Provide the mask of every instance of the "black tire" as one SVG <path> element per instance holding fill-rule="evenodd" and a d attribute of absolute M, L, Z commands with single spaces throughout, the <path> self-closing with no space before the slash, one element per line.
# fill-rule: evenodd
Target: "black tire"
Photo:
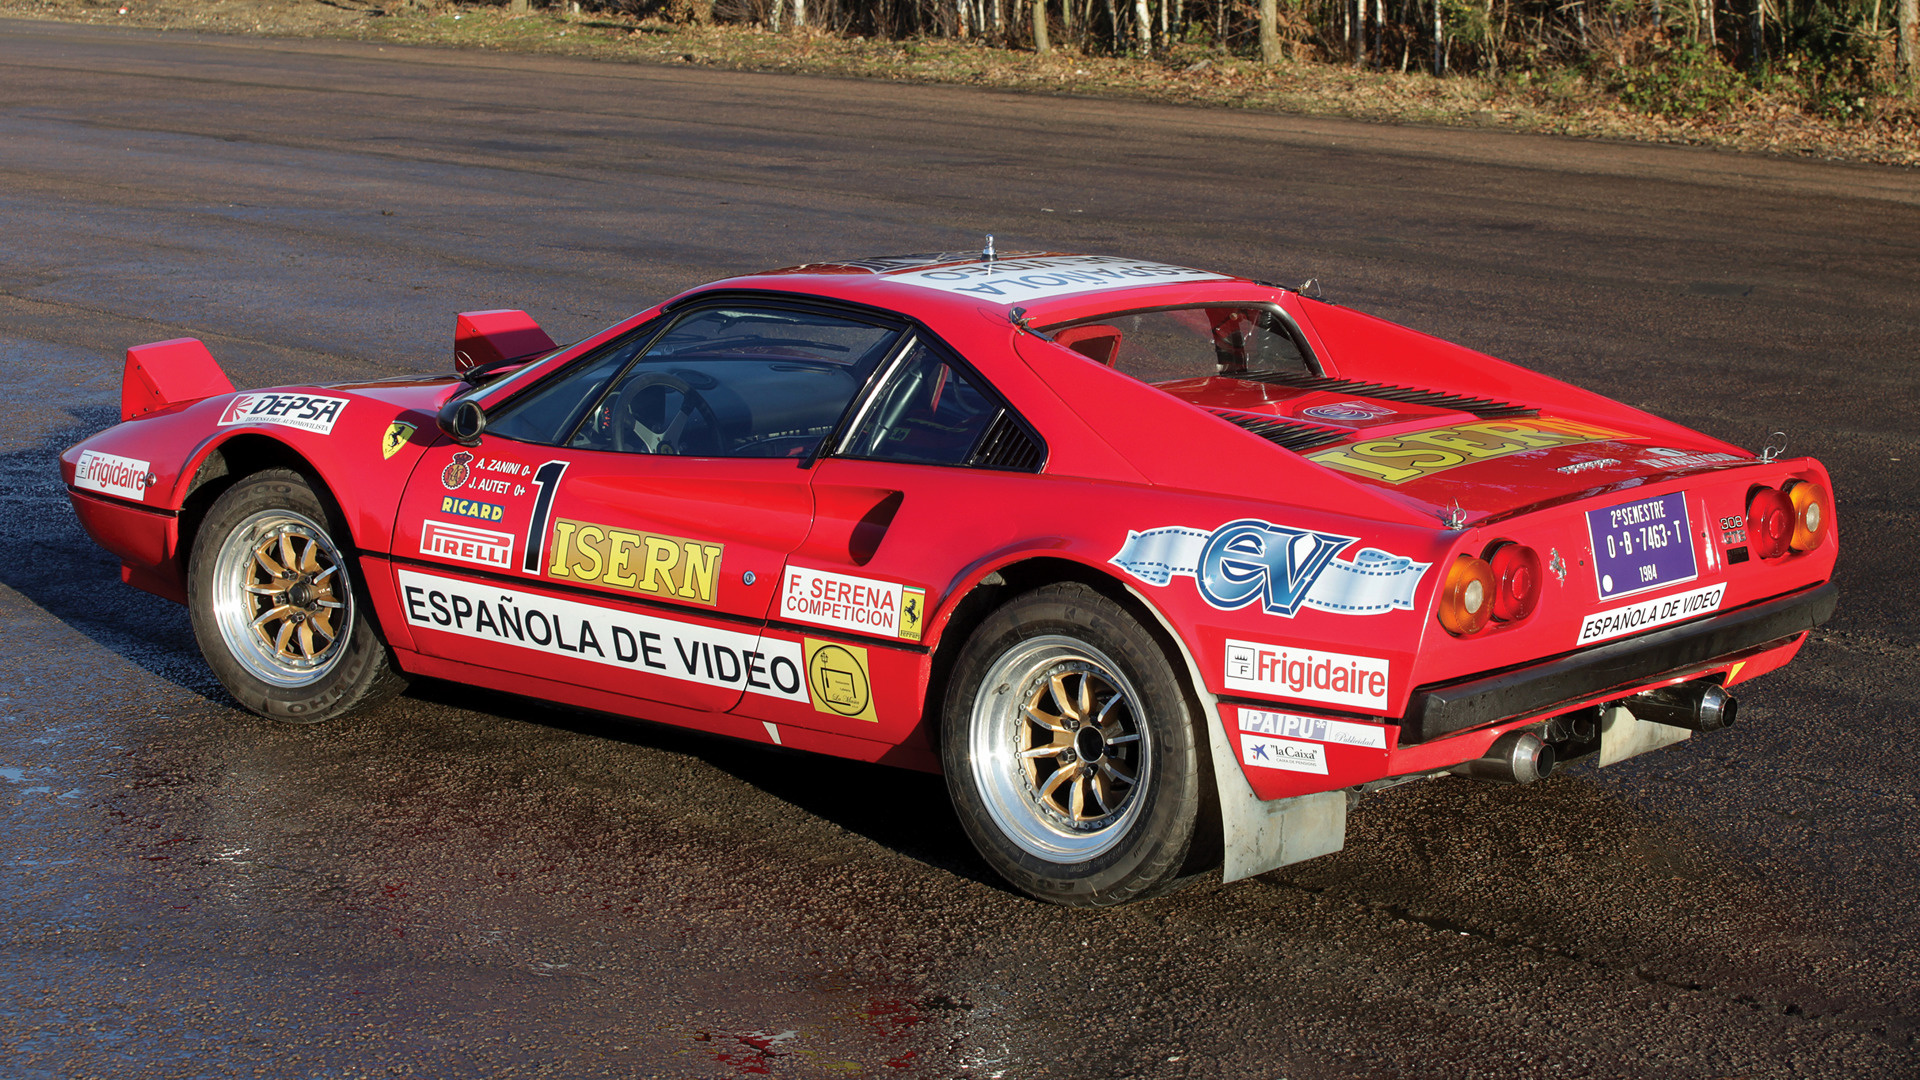
<path fill-rule="evenodd" d="M 968 835 L 985 860 L 1013 885 L 1038 899 L 1075 907 L 1106 907 L 1161 894 L 1180 884 L 1204 802 L 1193 711 L 1181 680 L 1157 640 L 1119 604 L 1084 585 L 1064 582 L 1023 593 L 989 615 L 964 643 L 950 682 L 943 713 L 943 762 L 952 802 Z"/>
<path fill-rule="evenodd" d="M 406 686 L 376 628 L 357 565 L 332 537 L 348 537 L 337 510 L 304 477 L 289 469 L 271 469 L 244 478 L 215 499 L 195 537 L 188 574 L 189 608 L 194 631 L 205 660 L 224 687 L 246 708 L 268 718 L 302 724 L 330 720 L 378 703 Z"/>

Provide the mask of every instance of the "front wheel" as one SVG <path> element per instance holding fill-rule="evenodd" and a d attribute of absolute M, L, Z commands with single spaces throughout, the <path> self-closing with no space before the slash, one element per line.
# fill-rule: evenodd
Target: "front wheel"
<path fill-rule="evenodd" d="M 1177 884 L 1192 845 L 1202 802 L 1193 717 L 1187 696 L 1167 656 L 1150 634 L 1118 604 L 1081 584 L 1059 584 L 1024 593 L 993 613 L 969 636 L 955 667 L 943 714 L 943 759 L 949 790 L 962 823 L 981 855 L 1009 882 L 1039 899 L 1071 906 L 1108 906 L 1160 894 Z"/>
<path fill-rule="evenodd" d="M 318 723 L 375 703 L 404 687 L 370 618 L 349 562 L 334 539 L 329 511 L 313 488 L 298 472 L 276 468 L 247 477 L 216 498 L 197 535 L 189 569 L 189 609 L 200 650 L 219 681 L 242 705 L 263 716 L 298 723 Z"/>

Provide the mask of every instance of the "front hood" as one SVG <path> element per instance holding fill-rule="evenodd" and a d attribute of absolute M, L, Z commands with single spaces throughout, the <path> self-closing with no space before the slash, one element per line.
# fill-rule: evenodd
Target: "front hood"
<path fill-rule="evenodd" d="M 1750 456 L 1703 436 L 1675 439 L 1673 426 L 1661 424 L 1657 437 L 1638 427 L 1632 410 L 1622 409 L 1618 417 L 1562 416 L 1526 405 L 1444 393 L 1302 375 L 1259 379 L 1211 378 L 1161 386 L 1183 399 L 1344 476 L 1364 482 L 1423 512 L 1475 523 L 1693 471 L 1722 469 L 1753 460 Z"/>

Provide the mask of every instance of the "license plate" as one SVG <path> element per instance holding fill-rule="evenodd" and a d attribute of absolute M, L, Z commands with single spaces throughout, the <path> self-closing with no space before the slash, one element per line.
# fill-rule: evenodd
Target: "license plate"
<path fill-rule="evenodd" d="M 1586 512 L 1599 595 L 1602 600 L 1631 595 L 1697 579 L 1698 570 L 1684 494 L 1675 493 Z"/>

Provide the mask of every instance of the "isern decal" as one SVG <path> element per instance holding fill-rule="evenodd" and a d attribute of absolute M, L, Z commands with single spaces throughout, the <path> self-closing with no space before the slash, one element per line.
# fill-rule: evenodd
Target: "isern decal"
<path fill-rule="evenodd" d="M 645 595 L 691 601 L 709 606 L 717 606 L 716 593 L 724 545 L 631 530 L 591 522 L 557 519 L 552 524 L 547 571 L 549 578 L 607 586 Z"/>
<path fill-rule="evenodd" d="M 1366 440 L 1306 455 L 1311 460 L 1330 468 L 1398 485 L 1467 464 L 1535 450 L 1637 436 L 1575 421 L 1543 417 L 1519 421 L 1493 421 L 1451 426 L 1385 439 Z"/>

